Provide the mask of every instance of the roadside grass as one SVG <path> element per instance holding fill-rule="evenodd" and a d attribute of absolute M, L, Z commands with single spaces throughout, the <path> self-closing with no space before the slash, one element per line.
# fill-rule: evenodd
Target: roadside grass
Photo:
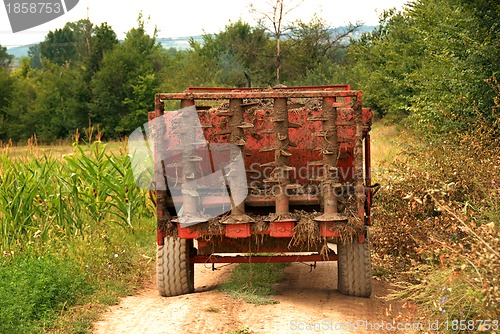
<path fill-rule="evenodd" d="M 110 229 L 105 238 L 101 235 L 95 235 L 82 239 L 70 240 L 45 251 L 44 255 L 36 255 L 40 251 L 25 249 L 22 255 L 4 259 L 0 268 L 0 319 L 0 333 L 92 333 L 92 326 L 106 306 L 116 304 L 120 297 L 131 294 L 153 276 L 154 247 L 155 241 L 154 222 L 150 219 L 138 222 L 139 226 L 132 233 L 123 229 Z"/>
<path fill-rule="evenodd" d="M 469 133 L 454 137 L 438 136 L 429 137 L 403 129 L 393 137 L 389 136 L 385 140 L 393 142 L 395 155 L 389 160 L 373 156 L 380 163 L 373 180 L 383 185 L 374 200 L 374 224 L 371 229 L 372 239 L 372 261 L 378 274 L 399 282 L 399 290 L 389 297 L 399 299 L 418 305 L 418 316 L 444 324 L 448 319 L 459 319 L 473 322 L 478 326 L 483 321 L 498 319 L 500 306 L 500 219 L 500 141 L 491 136 L 491 128 L 478 122 L 477 127 Z"/>
<path fill-rule="evenodd" d="M 99 235 L 100 239 L 87 242 L 83 241 L 72 244 L 67 253 L 76 260 L 79 266 L 85 268 L 89 282 L 96 287 L 93 293 L 86 295 L 79 299 L 76 305 L 63 311 L 52 327 L 45 332 L 50 333 L 91 333 L 93 323 L 98 320 L 103 311 L 109 306 L 117 303 L 121 297 L 131 295 L 154 275 L 155 243 L 155 221 L 150 218 L 139 222 L 133 233 L 120 229 L 108 232 L 106 239 Z"/>
<path fill-rule="evenodd" d="M 51 255 L 35 258 L 27 256 L 14 259 L 11 263 L 0 267 L 0 293 L 1 297 L 0 302 L 0 333 L 37 333 L 47 327 L 51 327 L 59 309 L 63 309 L 68 305 L 74 304 L 81 295 L 91 293 L 95 290 L 95 286 L 88 283 L 82 269 L 75 266 L 73 261 L 56 257 Z"/>
<path fill-rule="evenodd" d="M 136 188 L 126 151 L 121 147 L 96 142 L 83 146 L 78 145 L 67 148 L 69 152 L 63 157 L 55 157 L 34 147 L 18 154 L 5 153 L 0 156 L 0 296 L 0 333 L 91 333 L 92 323 L 106 306 L 117 302 L 119 297 L 129 294 L 153 275 L 152 264 L 155 257 L 155 228 L 154 209 L 148 197 L 147 191 Z"/>
<path fill-rule="evenodd" d="M 390 165 L 401 150 L 401 147 L 397 144 L 398 140 L 404 131 L 401 125 L 393 124 L 388 124 L 382 121 L 373 122 L 371 133 L 371 155 L 372 173 L 377 174 L 380 168 L 385 168 Z"/>
<path fill-rule="evenodd" d="M 49 250 L 43 255 L 35 255 L 38 251 L 25 250 L 24 254 L 10 259 L 4 259 L 0 268 L 0 317 L 4 320 L 0 324 L 0 333 L 38 333 L 42 332 L 59 333 L 91 333 L 91 326 L 105 306 L 116 303 L 119 297 L 129 294 L 145 280 L 151 277 L 153 268 L 149 264 L 154 257 L 154 236 L 152 223 L 144 222 L 144 227 L 136 230 L 134 234 L 113 232 L 106 241 L 102 239 L 90 238 L 83 240 L 70 241 L 65 245 L 60 245 L 57 250 Z M 76 253 L 76 249 L 89 250 Z"/>
<path fill-rule="evenodd" d="M 391 123 L 387 123 L 382 120 L 379 120 L 373 123 L 371 131 L 371 172 L 372 184 L 380 183 L 380 189 L 378 193 L 374 198 L 372 210 L 373 214 L 373 225 L 370 229 L 370 233 L 376 241 L 379 233 L 384 233 L 380 229 L 381 221 L 386 218 L 377 214 L 381 209 L 385 212 L 389 210 L 398 210 L 399 208 L 390 206 L 390 201 L 382 201 L 379 199 L 388 192 L 394 190 L 389 188 L 387 180 L 391 180 L 398 177 L 394 165 L 395 160 L 403 153 L 404 149 L 401 143 L 412 139 L 411 135 L 400 125 Z M 394 272 L 398 270 L 396 261 L 390 265 L 386 263 L 388 257 L 380 256 L 378 248 L 376 251 L 372 249 L 372 264 L 373 276 L 377 279 L 390 279 L 395 277 Z M 382 247 L 382 252 L 386 251 Z"/>
<path fill-rule="evenodd" d="M 219 290 L 229 295 L 231 298 L 244 300 L 245 302 L 257 305 L 276 304 L 278 302 L 270 297 L 276 293 L 275 287 L 282 279 L 282 269 L 289 265 L 286 263 L 257 263 L 253 264 L 241 264 L 235 267 L 228 281 L 220 286 Z"/>

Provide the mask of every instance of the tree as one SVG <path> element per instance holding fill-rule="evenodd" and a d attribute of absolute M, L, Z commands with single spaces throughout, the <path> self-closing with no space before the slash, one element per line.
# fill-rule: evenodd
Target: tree
<path fill-rule="evenodd" d="M 8 69 L 13 58 L 13 56 L 7 53 L 7 51 L 6 47 L 1 46 L 1 43 L 0 45 L 0 68 L 4 67 L 2 68 Z"/>
<path fill-rule="evenodd" d="M 156 32 L 151 36 L 146 33 L 142 16 L 138 18 L 138 27 L 130 30 L 127 34 L 123 42 L 104 54 L 101 64 L 97 72 L 91 78 L 92 100 L 89 117 L 92 124 L 99 124 L 105 135 L 109 138 L 127 135 L 148 119 L 142 116 L 154 107 L 154 98 L 155 89 L 159 84 L 156 73 L 160 73 L 164 64 L 164 59 L 162 55 L 160 45 L 155 43 Z M 149 101 L 149 107 L 144 107 L 143 101 Z M 139 110 L 138 105 L 145 108 Z"/>
<path fill-rule="evenodd" d="M 10 102 L 11 97 L 12 93 L 13 85 L 12 79 L 6 69 L 0 66 L 0 140 L 5 140 L 7 136 L 7 127 L 8 117 L 6 114 L 6 110 Z"/>
<path fill-rule="evenodd" d="M 60 138 L 69 138 L 77 128 L 81 128 L 87 126 L 86 122 L 87 106 L 84 102 L 82 95 L 86 93 L 82 76 L 82 72 L 77 68 L 68 63 L 61 65 L 54 64 L 47 62 L 34 78 L 36 85 L 36 100 L 30 111 L 31 116 L 36 122 L 32 130 L 42 142 L 50 142 Z"/>
<path fill-rule="evenodd" d="M 297 2 L 293 0 L 288 1 L 286 0 L 269 0 L 266 5 L 271 8 L 263 9 L 258 9 L 252 4 L 250 4 L 250 11 L 258 16 L 257 20 L 260 27 L 271 33 L 275 40 L 276 54 L 276 83 L 280 85 L 281 79 L 282 55 L 281 44 L 281 39 L 283 35 L 289 28 L 284 25 L 285 17 L 292 11 L 302 4 L 303 0 Z"/>
<path fill-rule="evenodd" d="M 57 29 L 54 31 L 49 31 L 43 42 L 40 43 L 40 53 L 43 58 L 47 58 L 53 63 L 61 65 L 67 62 L 75 61 L 79 59 L 79 55 L 77 49 L 77 41 L 75 33 L 70 25 L 66 24 L 62 29 Z"/>
<path fill-rule="evenodd" d="M 4 97 L 3 101 L 0 101 L 0 139 L 17 141 L 21 139 L 28 139 L 34 132 L 34 127 L 37 121 L 33 116 L 32 112 L 32 108 L 35 104 L 36 96 L 35 86 L 31 78 L 12 74 L 8 77 L 3 76 L 3 81 L 0 85 L 3 88 L 2 91 L 8 87 L 7 93 Z"/>
<path fill-rule="evenodd" d="M 225 30 L 215 35 L 203 35 L 203 46 L 199 45 L 193 44 L 193 51 L 198 58 L 197 67 L 200 69 L 209 69 L 211 77 L 216 85 L 229 86 L 238 86 L 243 87 L 247 85 L 244 75 L 245 71 L 249 73 L 254 83 L 258 84 L 263 83 L 267 84 L 272 82 L 272 70 L 269 65 L 270 54 L 269 41 L 269 37 L 262 28 L 254 28 L 240 20 L 226 25 Z"/>
<path fill-rule="evenodd" d="M 35 69 L 41 69 L 42 65 L 42 55 L 40 49 L 40 44 L 37 44 L 30 46 L 28 52 L 28 56 L 30 60 L 30 66 Z"/>
<path fill-rule="evenodd" d="M 12 58 L 13 57 L 6 52 L 6 48 L 0 45 L 0 140 L 5 140 L 7 136 L 8 126 L 8 119 L 7 110 L 10 103 L 11 98 L 13 89 L 13 81 L 11 76 L 9 72 L 9 66 Z"/>
<path fill-rule="evenodd" d="M 84 63 L 86 69 L 85 80 L 90 81 L 91 77 L 98 71 L 101 65 L 102 60 L 105 53 L 113 49 L 119 43 L 116 34 L 112 28 L 106 23 L 102 23 L 99 27 L 95 26 L 92 30 L 91 36 L 88 42 L 89 53 L 87 57 L 85 58 Z"/>
<path fill-rule="evenodd" d="M 407 76 L 421 66 L 422 60 L 420 56 L 425 45 L 411 24 L 411 20 L 403 13 L 390 10 L 384 12 L 381 17 L 379 27 L 370 33 L 364 34 L 360 41 L 354 41 L 348 49 L 349 66 L 353 77 L 352 83 L 355 87 L 364 91 L 367 103 L 381 116 L 386 116 L 396 121 L 408 116 L 411 103 L 410 99 L 416 94 L 416 87 Z"/>
<path fill-rule="evenodd" d="M 13 91 L 6 106 L 2 111 L 2 130 L 0 135 L 16 140 L 29 138 L 33 133 L 37 133 L 39 140 L 50 141 L 61 138 L 67 138 L 78 128 L 83 128 L 88 126 L 91 114 L 90 109 L 92 97 L 91 79 L 101 66 L 103 55 L 113 49 L 118 43 L 115 32 L 106 24 L 96 27 L 88 20 L 81 20 L 67 23 L 64 28 L 49 32 L 43 42 L 30 48 L 29 52 L 30 58 L 22 60 L 20 69 L 14 72 L 12 78 Z"/>
<path fill-rule="evenodd" d="M 342 63 L 345 52 L 339 52 L 339 49 L 344 49 L 349 43 L 351 34 L 357 30 L 362 24 L 360 23 L 351 24 L 342 28 L 334 28 L 326 24 L 324 20 L 315 15 L 308 23 L 301 20 L 296 21 L 291 28 L 289 34 L 290 38 L 289 43 L 288 52 L 283 55 L 286 60 L 283 72 L 288 74 L 288 80 L 295 82 L 299 82 L 318 70 L 320 67 L 322 72 L 330 66 Z M 331 77 L 329 81 L 322 84 L 331 83 Z"/>
<path fill-rule="evenodd" d="M 382 18 L 380 27 L 357 42 L 350 48 L 349 52 L 353 73 L 358 77 L 357 86 L 366 91 L 367 100 L 371 106 L 398 121 L 407 116 L 410 124 L 429 133 L 444 132 L 448 133 L 466 131 L 477 122 L 478 118 L 488 122 L 494 122 L 498 116 L 491 114 L 494 93 L 486 82 L 500 73 L 500 55 L 498 51 L 500 28 L 498 21 L 500 14 L 497 2 L 487 0 L 481 1 L 482 6 L 471 5 L 465 1 L 441 0 L 420 0 L 409 3 L 403 12 L 387 11 Z"/>
<path fill-rule="evenodd" d="M 29 53 L 33 61 L 32 65 L 36 68 L 40 68 L 41 59 L 45 58 L 56 64 L 61 65 L 67 62 L 74 64 L 81 62 L 87 67 L 90 77 L 98 68 L 104 52 L 112 49 L 118 42 L 115 32 L 112 29 L 107 23 L 103 23 L 99 26 L 95 26 L 87 19 L 83 19 L 75 22 L 69 22 L 61 29 L 57 29 L 48 33 L 43 42 L 38 45 L 30 47 Z"/>

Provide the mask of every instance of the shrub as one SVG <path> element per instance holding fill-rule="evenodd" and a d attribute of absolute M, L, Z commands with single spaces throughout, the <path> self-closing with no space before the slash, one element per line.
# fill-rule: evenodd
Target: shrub
<path fill-rule="evenodd" d="M 91 291 L 95 288 L 88 282 L 82 269 L 78 267 L 70 260 L 65 260 L 52 256 L 33 257 L 24 256 L 6 261 L 0 266 L 0 294 L 3 298 L 0 298 L 0 333 L 30 333 L 39 332 L 53 321 L 60 311 L 74 304 L 80 295 Z"/>
<path fill-rule="evenodd" d="M 377 207 L 374 211 L 373 250 L 375 261 L 378 265 L 403 274 L 402 290 L 394 296 L 418 302 L 422 313 L 441 320 L 452 319 L 477 320 L 497 319 L 500 299 L 499 281 L 500 273 L 500 227 L 499 223 L 500 195 L 500 141 L 492 135 L 493 130 L 488 123 L 478 122 L 475 129 L 454 138 L 434 135 L 431 140 L 407 134 L 400 142 L 401 152 L 388 168 L 375 177 L 384 186 L 376 199 Z"/>

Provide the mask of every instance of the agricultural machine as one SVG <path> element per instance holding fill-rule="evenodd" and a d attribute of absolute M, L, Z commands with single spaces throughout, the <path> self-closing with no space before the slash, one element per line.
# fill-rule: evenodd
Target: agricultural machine
<path fill-rule="evenodd" d="M 149 113 L 149 141 L 154 157 L 154 183 L 158 229 L 157 270 L 158 288 L 161 295 L 170 296 L 194 292 L 194 264 L 292 262 L 338 261 L 338 287 L 341 293 L 354 296 L 369 297 L 371 293 L 371 266 L 367 228 L 371 225 L 370 210 L 373 188 L 370 182 L 370 130 L 372 115 L 370 110 L 362 107 L 362 93 L 347 86 L 318 86 L 314 87 L 248 88 L 190 88 L 181 93 L 155 95 L 155 111 Z M 164 110 L 166 105 L 171 105 L 177 100 L 181 108 L 174 112 Z"/>

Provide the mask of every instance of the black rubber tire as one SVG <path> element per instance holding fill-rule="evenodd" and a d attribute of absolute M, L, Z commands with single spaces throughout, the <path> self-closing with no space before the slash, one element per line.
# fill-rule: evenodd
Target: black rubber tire
<path fill-rule="evenodd" d="M 167 297 L 190 293 L 194 291 L 194 264 L 189 264 L 189 257 L 192 246 L 192 240 L 169 236 L 164 238 L 164 245 L 157 248 L 157 284 L 160 295 Z"/>
<path fill-rule="evenodd" d="M 365 297 L 367 298 L 371 296 L 372 290 L 372 276 L 370 255 L 369 242 L 366 237 L 364 241 L 361 245 L 356 239 L 353 243 L 343 243 L 339 242 L 337 245 L 338 259 L 338 288 L 341 293 L 350 296 Z"/>

